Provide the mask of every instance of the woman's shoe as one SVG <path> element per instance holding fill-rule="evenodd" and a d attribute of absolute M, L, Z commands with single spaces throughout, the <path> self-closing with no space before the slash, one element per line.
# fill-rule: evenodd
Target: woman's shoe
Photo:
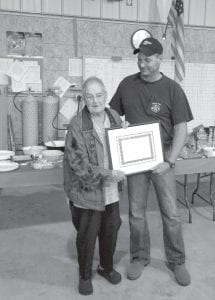
<path fill-rule="evenodd" d="M 105 272 L 105 270 L 99 265 L 97 269 L 97 273 L 107 279 L 110 283 L 114 284 L 118 284 L 121 280 L 121 274 L 114 269 L 110 272 L 109 273 Z"/>
<path fill-rule="evenodd" d="M 86 280 L 80 277 L 79 280 L 79 293 L 82 295 L 89 295 L 93 293 L 93 288 L 91 279 L 88 279 Z"/>

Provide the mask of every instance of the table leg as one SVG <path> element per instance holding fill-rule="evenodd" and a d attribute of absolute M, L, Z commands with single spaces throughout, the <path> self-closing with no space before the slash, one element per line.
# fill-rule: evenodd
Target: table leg
<path fill-rule="evenodd" d="M 190 206 L 188 198 L 188 193 L 187 182 L 188 176 L 186 173 L 184 176 L 184 183 L 182 183 L 179 181 L 176 182 L 181 185 L 183 188 L 184 195 L 184 199 L 182 200 L 178 198 L 177 199 L 181 204 L 187 207 L 189 216 L 189 223 L 192 223 L 192 215 Z"/>
<path fill-rule="evenodd" d="M 184 176 L 184 198 L 186 205 L 187 209 L 188 207 L 189 219 L 189 223 L 192 223 L 192 216 L 189 202 L 188 198 L 188 194 L 187 181 L 188 176 L 186 173 Z"/>
<path fill-rule="evenodd" d="M 201 177 L 200 174 L 197 175 L 197 183 L 196 188 L 192 194 L 192 199 L 191 203 L 194 203 L 194 199 L 195 195 L 197 196 L 204 201 L 212 206 L 213 212 L 213 221 L 215 221 L 215 205 L 213 199 L 213 174 L 215 173 L 212 173 L 208 174 L 201 176 L 204 177 L 210 176 L 209 191 L 209 201 L 199 193 L 200 181 Z"/>
<path fill-rule="evenodd" d="M 194 196 L 199 193 L 196 192 L 198 192 L 200 181 L 200 172 L 199 174 L 198 172 L 197 177 L 196 189 L 193 191 L 192 196 L 191 204 L 195 203 L 194 202 Z"/>
<path fill-rule="evenodd" d="M 214 182 L 213 177 L 214 173 L 211 173 L 210 176 L 210 187 L 209 191 L 210 195 L 210 201 L 212 206 L 213 212 L 213 221 L 215 221 L 215 207 L 213 199 L 213 193 L 214 195 L 213 190 L 213 184 Z"/>

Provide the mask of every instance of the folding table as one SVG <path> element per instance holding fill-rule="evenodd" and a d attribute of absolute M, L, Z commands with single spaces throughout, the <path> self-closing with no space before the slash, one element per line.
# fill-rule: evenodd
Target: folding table
<path fill-rule="evenodd" d="M 181 185 L 183 187 L 184 191 L 184 200 L 178 199 L 178 201 L 187 207 L 189 215 L 189 223 L 192 223 L 192 216 L 189 199 L 188 198 L 188 175 L 195 174 L 197 174 L 196 188 L 192 194 L 192 198 L 191 203 L 193 203 L 195 195 L 199 197 L 203 200 L 207 202 L 212 206 L 213 212 L 213 221 L 215 221 L 215 210 L 213 198 L 213 175 L 215 172 L 215 157 L 212 157 L 208 158 L 193 158 L 189 159 L 177 160 L 175 170 L 175 174 L 178 175 L 183 175 L 184 177 L 184 181 L 183 183 L 178 180 L 177 179 L 177 183 Z M 209 201 L 199 193 L 200 184 L 201 178 L 207 177 L 205 176 L 210 176 L 209 193 Z"/>
<path fill-rule="evenodd" d="M 215 157 L 208 158 L 197 158 L 189 159 L 177 160 L 175 168 L 175 175 L 183 175 L 185 181 L 181 182 L 177 179 L 178 184 L 182 185 L 184 193 L 183 198 L 177 200 L 188 208 L 189 219 L 189 223 L 192 223 L 192 214 L 190 204 L 194 202 L 194 197 L 197 196 L 211 204 L 213 209 L 213 221 L 215 221 L 215 210 L 213 198 L 213 175 L 215 172 Z M 51 169 L 36 170 L 29 166 L 20 166 L 19 169 L 13 171 L 7 172 L 0 172 L 0 189 L 5 188 L 16 187 L 18 188 L 30 186 L 40 186 L 56 184 L 63 184 L 63 171 L 62 167 L 55 167 Z M 201 178 L 205 176 L 205 175 L 210 176 L 209 193 L 209 201 L 201 195 L 199 191 L 201 180 Z M 189 201 L 188 196 L 188 176 L 192 174 L 197 174 L 196 188 L 192 194 L 192 199 L 193 200 Z"/>

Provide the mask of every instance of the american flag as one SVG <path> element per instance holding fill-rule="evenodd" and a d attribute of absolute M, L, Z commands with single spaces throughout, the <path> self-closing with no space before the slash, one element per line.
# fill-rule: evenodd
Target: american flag
<path fill-rule="evenodd" d="M 175 60 L 175 81 L 180 82 L 184 79 L 185 75 L 184 53 L 184 9 L 183 0 L 173 0 L 172 3 L 167 19 L 169 24 L 172 26 L 172 38 L 171 47 Z"/>

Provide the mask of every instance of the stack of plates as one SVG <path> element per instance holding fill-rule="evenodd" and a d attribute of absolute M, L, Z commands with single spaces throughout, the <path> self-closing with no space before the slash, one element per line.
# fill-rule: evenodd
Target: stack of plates
<path fill-rule="evenodd" d="M 22 147 L 22 150 L 25 155 L 31 155 L 36 156 L 42 153 L 42 151 L 46 149 L 46 147 L 44 146 L 38 145 L 34 145 L 36 146 L 28 146 Z"/>
<path fill-rule="evenodd" d="M 12 171 L 13 170 L 17 169 L 19 166 L 19 164 L 15 162 L 10 161 L 11 157 L 13 157 L 15 154 L 15 152 L 13 151 L 4 150 L 0 150 L 0 172 Z"/>
<path fill-rule="evenodd" d="M 12 156 L 16 154 L 15 153 L 14 151 L 2 150 L 0 150 L 0 162 L 2 160 L 6 160 L 11 159 Z"/>
<path fill-rule="evenodd" d="M 13 162 L 9 160 L 1 160 L 0 163 L 0 172 L 1 172 L 11 171 L 17 169 L 19 166 L 19 164 L 15 162 Z"/>
<path fill-rule="evenodd" d="M 53 140 L 55 141 L 50 141 L 45 143 L 45 147 L 46 146 L 48 150 L 59 150 L 64 151 L 65 143 L 65 141 L 63 140 Z"/>
<path fill-rule="evenodd" d="M 215 147 L 204 147 L 203 150 L 204 155 L 208 157 L 212 157 L 215 156 Z"/>
<path fill-rule="evenodd" d="M 42 153 L 43 158 L 48 161 L 51 162 L 55 163 L 61 161 L 63 158 L 64 153 L 62 151 L 58 150 L 44 150 Z"/>

